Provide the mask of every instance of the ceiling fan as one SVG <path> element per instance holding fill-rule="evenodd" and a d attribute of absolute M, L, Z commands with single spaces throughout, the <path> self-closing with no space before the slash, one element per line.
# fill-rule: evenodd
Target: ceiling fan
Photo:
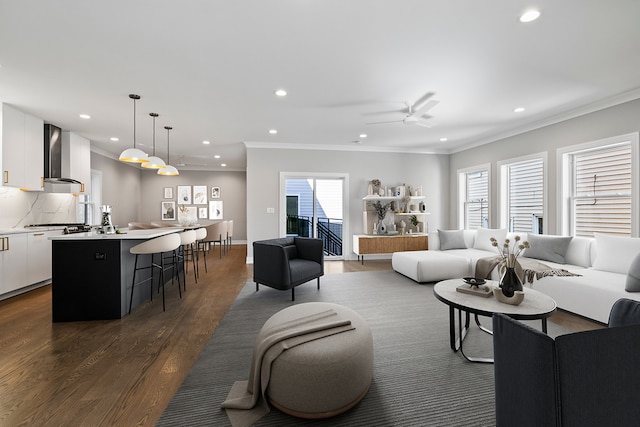
<path fill-rule="evenodd" d="M 406 102 L 407 110 L 400 111 L 407 114 L 402 120 L 384 121 L 372 122 L 366 123 L 367 125 L 376 124 L 401 123 L 408 125 L 416 125 L 429 128 L 435 125 L 435 122 L 431 121 L 432 116 L 425 114 L 431 109 L 437 105 L 440 102 L 431 98 L 436 94 L 433 92 L 428 92 L 416 101 L 413 103 Z"/>

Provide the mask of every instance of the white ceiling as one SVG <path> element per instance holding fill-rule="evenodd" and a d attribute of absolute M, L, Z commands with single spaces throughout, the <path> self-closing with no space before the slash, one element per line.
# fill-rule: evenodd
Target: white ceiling
<path fill-rule="evenodd" d="M 127 94 L 138 93 L 136 145 L 151 153 L 152 120 L 147 113 L 157 111 L 156 153 L 166 159 L 166 125 L 171 125 L 171 164 L 185 163 L 196 169 L 219 169 L 222 161 L 232 170 L 243 170 L 246 165 L 244 142 L 276 147 L 297 145 L 340 149 L 389 150 L 448 153 L 548 124 L 580 113 L 640 97 L 640 0 L 484 0 L 187 0 L 112 0 L 99 2 L 82 0 L 0 0 L 0 100 L 91 139 L 93 147 L 115 156 L 133 144 L 133 103 Z M 399 123 L 367 125 L 371 121 L 403 120 L 405 102 L 413 102 L 429 91 L 440 103 L 429 112 L 437 124 L 431 128 Z M 519 23 L 518 16 L 531 7 L 541 11 L 541 17 L 530 24 Z M 273 93 L 278 87 L 288 90 L 288 96 L 279 99 Z M 81 113 L 91 114 L 91 120 L 79 119 Z M 525 107 L 523 113 L 513 113 L 514 107 Z"/>

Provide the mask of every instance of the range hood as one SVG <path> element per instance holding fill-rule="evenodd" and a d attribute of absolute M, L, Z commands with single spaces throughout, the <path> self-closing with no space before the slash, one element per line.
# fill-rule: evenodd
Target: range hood
<path fill-rule="evenodd" d="M 62 130 L 57 126 L 50 124 L 44 124 L 44 176 L 45 192 L 56 193 L 81 193 L 84 189 L 83 183 L 72 178 L 62 176 L 62 165 L 63 161 L 62 154 Z"/>

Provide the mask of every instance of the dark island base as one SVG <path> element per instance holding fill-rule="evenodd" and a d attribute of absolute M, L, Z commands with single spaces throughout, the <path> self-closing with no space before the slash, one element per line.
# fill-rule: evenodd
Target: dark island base
<path fill-rule="evenodd" d="M 118 319 L 129 313 L 129 304 L 135 260 L 135 256 L 129 252 L 130 248 L 141 242 L 141 240 L 53 240 L 52 245 L 52 322 Z M 151 280 L 135 286 L 132 310 L 151 298 Z M 158 293 L 159 271 L 155 268 L 153 284 L 153 299 L 158 301 L 160 306 L 162 296 Z M 136 283 L 150 277 L 152 270 L 147 269 L 136 272 Z M 151 255 L 144 255 L 139 257 L 139 265 L 146 266 L 150 264 Z M 165 282 L 170 283 L 174 270 L 168 269 L 165 273 Z M 159 263 L 159 255 L 154 259 Z"/>

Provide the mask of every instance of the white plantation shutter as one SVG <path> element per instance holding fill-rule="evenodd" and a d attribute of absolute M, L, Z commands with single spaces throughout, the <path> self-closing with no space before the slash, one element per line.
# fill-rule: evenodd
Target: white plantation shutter
<path fill-rule="evenodd" d="M 574 236 L 591 236 L 595 233 L 602 233 L 626 236 L 631 236 L 631 208 L 632 204 L 631 195 L 632 182 L 631 143 L 624 143 L 591 150 L 586 150 L 572 154 L 573 172 L 573 192 L 572 199 Z"/>
<path fill-rule="evenodd" d="M 487 227 L 488 223 L 488 193 L 489 189 L 488 174 L 487 170 L 465 173 L 466 198 L 464 202 L 464 214 L 464 229 L 475 229 Z"/>
<path fill-rule="evenodd" d="M 535 159 L 507 165 L 507 212 L 509 220 L 509 231 L 518 232 L 533 232 L 533 217 L 543 217 L 544 205 L 544 164 L 542 159 Z"/>

